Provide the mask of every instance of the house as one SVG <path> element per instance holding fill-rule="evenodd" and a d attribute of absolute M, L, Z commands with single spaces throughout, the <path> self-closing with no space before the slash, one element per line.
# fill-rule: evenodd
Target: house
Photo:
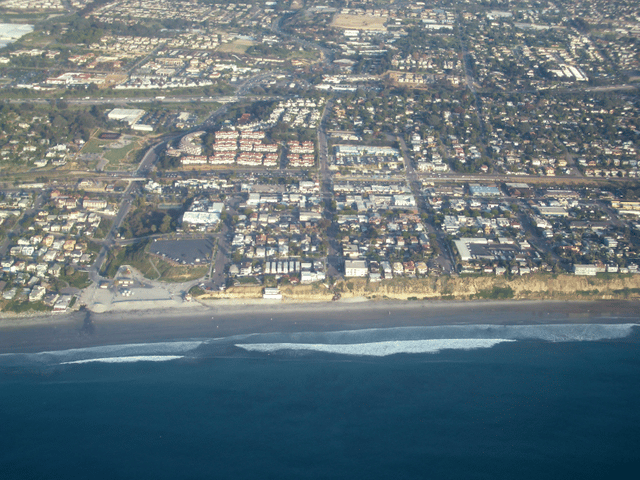
<path fill-rule="evenodd" d="M 396 275 L 403 275 L 404 273 L 404 267 L 402 263 L 400 262 L 394 262 L 393 265 L 393 274 Z"/>
<path fill-rule="evenodd" d="M 70 295 L 63 295 L 55 302 L 53 310 L 56 312 L 66 311 L 68 308 L 70 304 L 73 297 Z"/>
<path fill-rule="evenodd" d="M 40 285 L 35 285 L 29 295 L 29 302 L 34 302 L 39 301 L 43 299 L 46 292 L 46 288 Z"/>
<path fill-rule="evenodd" d="M 417 262 L 416 265 L 416 269 L 418 274 L 422 275 L 426 275 L 428 271 L 428 268 L 425 262 Z"/>
<path fill-rule="evenodd" d="M 380 261 L 380 266 L 382 269 L 384 273 L 384 277 L 387 278 L 392 278 L 393 276 L 393 270 L 389 262 L 387 261 L 382 261 L 381 263 Z"/>

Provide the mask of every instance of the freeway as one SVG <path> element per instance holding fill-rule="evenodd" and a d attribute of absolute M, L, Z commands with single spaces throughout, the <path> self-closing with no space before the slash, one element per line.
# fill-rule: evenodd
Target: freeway
<path fill-rule="evenodd" d="M 128 105 L 138 103 L 144 103 L 157 102 L 170 104 L 173 103 L 186 103 L 190 102 L 209 103 L 218 103 L 225 104 L 243 101 L 278 100 L 284 98 L 280 96 L 262 95 L 247 94 L 239 93 L 240 94 L 215 96 L 189 95 L 153 96 L 120 97 L 78 98 L 68 98 L 63 96 L 58 99 L 46 98 L 15 98 L 6 100 L 10 103 L 17 104 L 25 103 L 44 104 L 54 103 L 59 100 L 63 100 L 68 104 L 82 106 L 105 105 Z M 267 77 L 271 74 L 262 74 L 258 75 Z"/>
<path fill-rule="evenodd" d="M 328 65 L 332 63 L 334 55 L 333 51 L 318 44 L 301 38 L 295 35 L 282 31 L 282 21 L 284 20 L 284 16 L 278 18 L 277 21 L 272 22 L 271 27 L 272 31 L 280 36 L 284 39 L 294 42 L 307 49 L 314 49 L 321 52 L 321 58 L 320 62 Z M 294 14 L 290 16 L 297 15 Z"/>
<path fill-rule="evenodd" d="M 599 182 L 614 181 L 628 182 L 630 178 L 620 177 L 589 177 L 578 175 L 548 176 L 534 175 L 525 174 L 521 175 L 493 174 L 471 174 L 449 173 L 438 174 L 422 173 L 418 173 L 419 179 L 424 182 L 452 182 L 456 183 L 475 182 L 509 182 L 538 183 L 542 182 L 547 183 L 560 183 L 591 184 Z"/>

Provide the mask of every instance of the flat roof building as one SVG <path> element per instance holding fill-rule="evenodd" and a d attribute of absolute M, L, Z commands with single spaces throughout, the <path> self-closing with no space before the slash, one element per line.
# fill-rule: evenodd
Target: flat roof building
<path fill-rule="evenodd" d="M 108 113 L 107 116 L 109 120 L 123 121 L 131 125 L 135 124 L 145 113 L 145 111 L 141 109 L 129 109 L 115 108 Z"/>
<path fill-rule="evenodd" d="M 345 260 L 345 276 L 350 277 L 363 277 L 367 276 L 368 272 L 365 260 Z"/>

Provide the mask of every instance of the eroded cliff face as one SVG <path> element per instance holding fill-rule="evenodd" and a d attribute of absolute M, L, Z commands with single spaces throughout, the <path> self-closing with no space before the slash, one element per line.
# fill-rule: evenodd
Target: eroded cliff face
<path fill-rule="evenodd" d="M 361 296 L 381 298 L 407 299 L 411 298 L 424 299 L 451 298 L 460 299 L 483 298 L 550 299 L 576 299 L 625 298 L 636 296 L 640 293 L 640 275 L 628 276 L 613 276 L 609 278 L 591 277 L 578 277 L 571 275 L 561 275 L 555 276 L 539 274 L 508 279 L 504 277 L 481 276 L 475 277 L 446 277 L 419 279 L 409 279 L 401 278 L 379 283 L 368 283 L 363 280 L 349 280 L 337 285 L 336 289 L 344 296 Z"/>
<path fill-rule="evenodd" d="M 310 301 L 329 301 L 338 293 L 343 298 L 363 297 L 373 299 L 473 299 L 477 298 L 552 299 L 562 300 L 579 299 L 619 299 L 640 297 L 640 275 L 612 275 L 605 277 L 585 277 L 569 275 L 559 275 L 536 274 L 512 278 L 489 276 L 453 277 L 445 276 L 421 279 L 396 278 L 375 283 L 370 282 L 365 279 L 348 279 L 337 282 L 330 288 L 322 284 L 286 286 L 280 288 L 285 301 L 301 302 Z M 200 298 L 260 298 L 262 294 L 262 287 L 243 287 L 230 288 L 224 292 L 212 292 Z"/>

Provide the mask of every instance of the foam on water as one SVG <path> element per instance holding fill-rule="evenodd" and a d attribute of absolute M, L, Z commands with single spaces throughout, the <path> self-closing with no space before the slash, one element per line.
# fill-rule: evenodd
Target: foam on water
<path fill-rule="evenodd" d="M 185 341 L 112 345 L 92 347 L 55 351 L 51 351 L 29 354 L 4 354 L 0 356 L 4 364 L 10 364 L 53 365 L 74 363 L 99 359 L 146 357 L 156 357 L 176 355 L 183 356 L 201 346 L 205 341 L 200 340 L 196 341 Z"/>
<path fill-rule="evenodd" d="M 93 363 L 95 362 L 100 363 L 124 363 L 147 362 L 161 362 L 184 358 L 182 355 L 149 355 L 145 356 L 133 356 L 115 357 L 99 358 L 62 362 L 60 365 Z"/>
<path fill-rule="evenodd" d="M 319 344 L 347 344 L 395 341 L 449 339 L 500 339 L 523 340 L 540 340 L 552 342 L 581 341 L 594 341 L 627 337 L 638 324 L 569 324 L 547 325 L 450 325 L 438 326 L 382 328 L 325 332 L 314 332 L 257 334 L 247 338 L 232 337 L 226 340 L 234 339 L 236 344 L 243 344 L 245 340 L 252 340 L 245 343 L 296 343 Z"/>
<path fill-rule="evenodd" d="M 27 365 L 46 368 L 60 364 L 85 363 L 92 361 L 122 363 L 122 358 L 136 359 L 173 356 L 195 358 L 231 357 L 238 354 L 238 347 L 246 351 L 267 352 L 301 350 L 351 355 L 385 356 L 400 353 L 434 353 L 446 349 L 465 349 L 488 348 L 502 342 L 537 340 L 551 342 L 593 341 L 619 339 L 629 336 L 637 324 L 557 324 L 551 325 L 454 325 L 382 328 L 323 332 L 283 332 L 245 334 L 222 338 L 196 339 L 182 341 L 112 345 L 28 354 L 0 354 L 0 367 L 13 367 Z"/>
<path fill-rule="evenodd" d="M 512 342 L 516 340 L 498 339 L 440 339 L 436 340 L 398 341 L 390 341 L 356 344 L 315 344 L 293 343 L 241 344 L 235 345 L 248 351 L 267 352 L 272 352 L 285 350 L 306 351 L 313 351 L 346 355 L 371 356 L 379 357 L 403 353 L 437 353 L 445 349 L 458 349 L 467 350 L 492 347 L 497 344 L 504 342 Z"/>

